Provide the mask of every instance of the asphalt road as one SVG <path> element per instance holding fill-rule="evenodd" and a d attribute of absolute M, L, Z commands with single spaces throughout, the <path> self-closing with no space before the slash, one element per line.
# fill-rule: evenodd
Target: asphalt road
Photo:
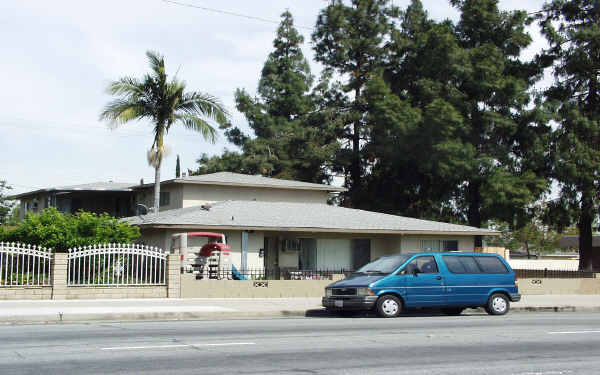
<path fill-rule="evenodd" d="M 0 374 L 255 374 L 519 374 L 526 375 L 600 374 L 600 314 L 568 313 L 522 313 L 499 317 L 476 314 L 456 317 L 413 315 L 392 319 L 366 317 L 352 318 L 314 318 L 255 320 L 188 321 L 0 326 Z"/>

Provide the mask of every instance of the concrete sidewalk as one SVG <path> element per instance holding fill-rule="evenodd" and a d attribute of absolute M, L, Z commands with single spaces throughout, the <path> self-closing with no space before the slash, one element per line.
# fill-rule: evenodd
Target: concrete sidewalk
<path fill-rule="evenodd" d="M 163 320 L 224 319 L 302 316 L 326 316 L 320 304 L 320 298 L 232 298 L 226 299 L 206 298 L 204 299 L 131 299 L 109 300 L 54 300 L 40 301 L 24 300 L 0 301 L 0 323 L 42 323 L 100 321 Z M 511 312 L 543 311 L 554 312 L 600 312 L 600 295 L 527 295 L 520 302 L 511 304 Z"/>

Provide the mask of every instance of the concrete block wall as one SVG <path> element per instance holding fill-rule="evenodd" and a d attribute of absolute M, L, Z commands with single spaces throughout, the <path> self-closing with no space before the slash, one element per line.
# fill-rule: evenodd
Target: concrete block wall
<path fill-rule="evenodd" d="M 65 295 L 60 299 L 117 299 L 140 298 L 167 298 L 167 289 L 163 286 L 145 286 L 101 287 L 78 287 L 70 286 L 67 290 Z"/>
<path fill-rule="evenodd" d="M 52 298 L 52 287 L 22 286 L 24 287 L 12 287 L 0 288 L 0 300 L 48 300 Z"/>
<path fill-rule="evenodd" d="M 600 294 L 600 278 L 560 279 L 541 278 L 537 279 L 532 278 L 530 279 L 519 279 L 519 292 L 524 295 L 549 295 L 554 294 L 558 295 L 581 294 Z"/>
<path fill-rule="evenodd" d="M 66 299 L 67 293 L 67 285 L 68 253 L 55 253 L 51 269 L 52 299 L 63 300 L 61 299 Z"/>
<path fill-rule="evenodd" d="M 254 281 L 222 280 L 196 280 L 193 274 L 181 274 L 181 298 L 281 298 L 304 297 L 322 297 L 324 294 L 324 288 L 344 275 L 330 280 L 258 280 Z"/>
<path fill-rule="evenodd" d="M 181 298 L 181 260 L 179 254 L 169 254 L 167 260 L 167 294 L 168 298 Z"/>

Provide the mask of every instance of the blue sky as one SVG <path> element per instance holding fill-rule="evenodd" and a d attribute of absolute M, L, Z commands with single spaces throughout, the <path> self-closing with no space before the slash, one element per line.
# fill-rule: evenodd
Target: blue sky
<path fill-rule="evenodd" d="M 109 82 L 123 75 L 141 76 L 149 69 L 144 52 L 151 48 L 165 55 L 168 72 L 173 74 L 179 69 L 178 76 L 186 81 L 188 89 L 206 92 L 219 97 L 232 113 L 234 125 L 248 128 L 244 117 L 235 111 L 233 95 L 236 88 L 243 88 L 254 94 L 264 61 L 271 50 L 277 24 L 206 11 L 156 0 L 85 1 L 5 0 L 0 3 L 0 43 L 2 50 L 0 65 L 3 87 L 0 91 L 0 177 L 14 187 L 13 192 L 24 192 L 40 188 L 111 180 L 121 182 L 153 182 L 154 170 L 146 162 L 146 152 L 152 143 L 150 123 L 131 123 L 113 131 L 97 119 L 101 109 L 111 98 L 103 92 Z M 230 0 L 176 0 L 182 3 L 234 12 L 276 21 L 286 8 L 291 11 L 298 26 L 313 27 L 319 10 L 328 3 L 323 0 L 260 0 L 252 1 Z M 229 145 L 222 135 L 215 145 L 210 145 L 198 134 L 182 129 L 173 129 L 166 139 L 172 151 L 163 163 L 162 179 L 174 177 L 176 155 L 180 154 L 183 170 L 196 168 L 195 161 L 201 153 L 220 154 Z M 443 0 L 422 0 L 431 17 L 456 19 L 458 13 Z M 523 0 L 500 0 L 502 9 L 520 8 L 532 11 L 540 9 L 543 1 Z M 527 54 L 532 54 L 545 44 L 535 29 L 532 33 L 534 43 Z M 305 37 L 304 53 L 311 58 L 310 29 L 300 28 Z M 394 0 L 395 5 L 405 7 L 409 0 Z M 313 73 L 318 74 L 321 67 L 311 62 Z"/>

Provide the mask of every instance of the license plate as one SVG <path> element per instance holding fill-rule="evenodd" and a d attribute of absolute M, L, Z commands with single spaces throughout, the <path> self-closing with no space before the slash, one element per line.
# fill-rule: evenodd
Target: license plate
<path fill-rule="evenodd" d="M 335 301 L 334 302 L 334 306 L 337 307 L 343 307 L 343 301 L 341 300 L 337 300 Z"/>

